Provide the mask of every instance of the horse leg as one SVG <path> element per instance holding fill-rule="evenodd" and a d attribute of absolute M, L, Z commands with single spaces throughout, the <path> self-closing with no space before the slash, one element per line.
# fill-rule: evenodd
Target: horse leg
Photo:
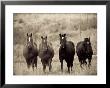
<path fill-rule="evenodd" d="M 73 64 L 73 60 L 71 63 L 71 72 L 72 70 Z"/>
<path fill-rule="evenodd" d="M 52 60 L 49 60 L 49 70 L 50 72 L 52 67 L 51 64 Z"/>
<path fill-rule="evenodd" d="M 34 72 L 34 58 L 32 61 L 32 66 Z"/>
<path fill-rule="evenodd" d="M 73 64 L 72 66 L 71 64 L 71 72 L 72 70 Z"/>
<path fill-rule="evenodd" d="M 63 73 L 63 60 L 59 61 L 61 62 L 61 70 Z"/>
<path fill-rule="evenodd" d="M 70 75 L 70 67 L 68 67 L 68 71 Z"/>
<path fill-rule="evenodd" d="M 80 57 L 78 57 L 79 62 L 80 64 L 81 69 L 82 67 L 82 61 Z"/>
<path fill-rule="evenodd" d="M 93 57 L 89 57 L 88 60 L 89 64 L 88 65 L 89 69 L 91 65 L 91 58 Z"/>
<path fill-rule="evenodd" d="M 86 67 L 87 63 L 85 58 L 84 57 L 82 64 L 83 62 L 83 67 L 85 65 Z"/>
<path fill-rule="evenodd" d="M 37 56 L 34 61 L 34 63 L 37 70 Z"/>
<path fill-rule="evenodd" d="M 67 62 L 68 72 L 69 74 L 70 72 L 70 63 Z"/>
<path fill-rule="evenodd" d="M 43 68 L 43 72 L 45 73 L 46 65 L 43 59 L 41 59 L 42 64 Z"/>
<path fill-rule="evenodd" d="M 83 59 L 82 61 L 83 67 L 85 64 L 85 59 Z"/>
<path fill-rule="evenodd" d="M 83 61 L 80 57 L 80 66 L 83 70 L 82 63 L 83 65 Z"/>
<path fill-rule="evenodd" d="M 69 74 L 70 72 L 70 67 L 69 63 L 67 63 L 68 71 Z"/>
<path fill-rule="evenodd" d="M 28 70 L 30 67 L 30 63 L 28 59 L 26 59 L 27 66 Z"/>
<path fill-rule="evenodd" d="M 45 74 L 46 65 L 44 63 L 43 67 L 43 71 Z"/>
<path fill-rule="evenodd" d="M 30 65 L 28 63 L 27 66 L 28 70 L 30 67 Z"/>
<path fill-rule="evenodd" d="M 87 61 L 85 60 L 84 64 L 85 62 L 85 65 L 87 65 Z"/>
<path fill-rule="evenodd" d="M 83 62 L 86 67 L 87 63 L 86 59 L 87 59 L 85 55 L 83 61 Z"/>

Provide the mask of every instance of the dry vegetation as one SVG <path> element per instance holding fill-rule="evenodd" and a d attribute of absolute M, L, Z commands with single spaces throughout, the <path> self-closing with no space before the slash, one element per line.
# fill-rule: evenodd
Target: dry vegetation
<path fill-rule="evenodd" d="M 52 63 L 52 71 L 50 72 L 48 71 L 48 67 L 47 67 L 45 75 L 69 75 L 67 71 L 67 67 L 65 61 L 64 62 L 64 71 L 63 73 L 61 72 L 59 59 L 58 52 L 60 44 L 59 43 L 59 33 L 67 33 L 67 40 L 70 40 L 74 42 L 75 44 L 75 45 L 85 37 L 89 37 L 90 36 L 94 54 L 93 57 L 91 65 L 92 63 L 92 65 L 90 69 L 88 67 L 84 66 L 84 69 L 81 69 L 80 66 L 78 59 L 76 54 L 75 53 L 75 58 L 73 66 L 73 70 L 71 73 L 71 75 L 96 75 L 97 73 L 97 15 L 95 14 L 14 14 L 14 48 L 13 46 L 14 51 L 13 70 L 13 74 L 16 75 L 44 75 L 43 71 L 42 70 L 42 65 L 39 57 L 38 60 L 38 68 L 33 72 L 32 68 L 28 69 L 26 64 L 25 59 L 23 56 L 23 48 L 26 43 L 26 34 L 29 33 L 33 33 L 33 38 L 39 48 L 39 44 L 41 41 L 41 35 L 42 35 L 46 34 L 48 37 L 48 41 L 50 41 L 52 43 L 55 53 Z"/>

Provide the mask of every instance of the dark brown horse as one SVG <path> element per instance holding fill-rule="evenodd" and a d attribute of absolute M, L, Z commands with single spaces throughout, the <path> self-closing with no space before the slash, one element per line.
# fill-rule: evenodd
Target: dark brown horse
<path fill-rule="evenodd" d="M 46 66 L 49 66 L 49 71 L 51 71 L 52 66 L 51 65 L 52 59 L 54 55 L 54 51 L 51 43 L 47 41 L 47 36 L 41 36 L 42 41 L 40 45 L 39 46 L 39 56 L 41 59 L 41 61 L 43 66 L 43 70 L 45 73 Z"/>
<path fill-rule="evenodd" d="M 90 40 L 90 36 L 89 38 L 84 38 L 84 41 L 82 41 L 78 42 L 76 48 L 76 52 L 80 63 L 81 69 L 83 64 L 84 66 L 84 64 L 87 65 L 86 59 L 88 59 L 88 67 L 90 67 L 92 58 L 93 52 Z"/>
<path fill-rule="evenodd" d="M 70 66 L 71 68 L 71 72 L 72 70 L 73 64 L 75 52 L 75 46 L 73 42 L 71 41 L 67 41 L 66 36 L 66 34 L 59 34 L 60 38 L 60 45 L 61 45 L 59 49 L 59 59 L 61 63 L 61 69 L 63 72 L 63 60 L 65 60 L 67 64 L 68 70 L 69 74 L 70 72 Z"/>
<path fill-rule="evenodd" d="M 32 64 L 33 71 L 34 69 L 34 65 L 37 69 L 37 60 L 38 52 L 37 45 L 34 41 L 33 43 L 32 33 L 30 34 L 27 33 L 27 41 L 26 45 L 23 50 L 23 55 L 25 58 L 27 65 L 28 69 Z"/>

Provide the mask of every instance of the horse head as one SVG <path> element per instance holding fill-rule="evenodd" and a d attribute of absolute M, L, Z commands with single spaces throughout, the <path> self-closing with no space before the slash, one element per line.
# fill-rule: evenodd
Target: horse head
<path fill-rule="evenodd" d="M 48 49 L 47 40 L 47 36 L 41 36 L 42 42 L 42 46 L 43 50 L 47 50 Z"/>
<path fill-rule="evenodd" d="M 90 40 L 90 36 L 89 38 L 84 38 L 84 43 L 86 50 L 87 53 L 90 53 L 92 49 Z"/>
<path fill-rule="evenodd" d="M 32 49 L 33 45 L 33 42 L 32 33 L 30 34 L 27 33 L 27 45 L 28 49 Z"/>
<path fill-rule="evenodd" d="M 66 34 L 59 34 L 60 38 L 60 43 L 62 48 L 63 47 L 64 48 L 66 44 Z"/>

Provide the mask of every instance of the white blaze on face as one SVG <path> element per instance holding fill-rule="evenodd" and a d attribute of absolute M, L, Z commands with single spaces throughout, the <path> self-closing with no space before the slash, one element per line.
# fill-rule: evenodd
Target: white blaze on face
<path fill-rule="evenodd" d="M 64 39 L 64 37 L 61 38 Z"/>
<path fill-rule="evenodd" d="M 89 42 L 86 43 L 89 44 Z"/>
<path fill-rule="evenodd" d="M 44 44 L 46 42 L 44 39 Z"/>
<path fill-rule="evenodd" d="M 29 36 L 29 43 L 31 39 Z"/>

